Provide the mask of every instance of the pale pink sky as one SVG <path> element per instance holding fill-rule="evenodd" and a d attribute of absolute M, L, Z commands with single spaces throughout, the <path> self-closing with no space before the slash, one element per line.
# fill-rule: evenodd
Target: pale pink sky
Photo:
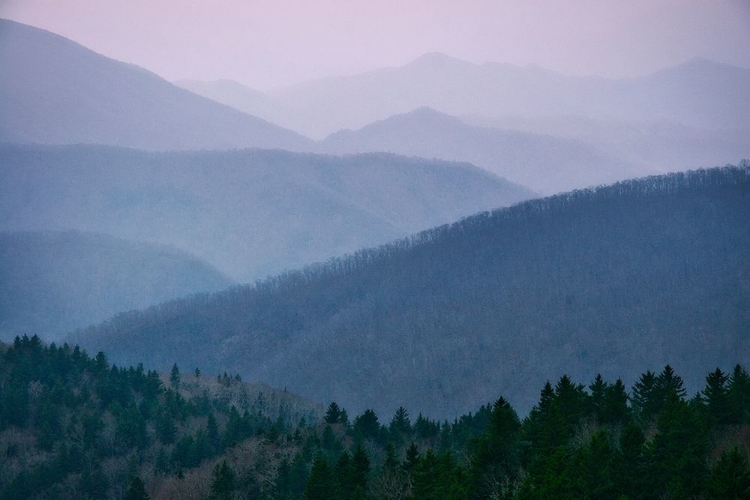
<path fill-rule="evenodd" d="M 537 65 L 569 74 L 594 74 L 613 77 L 641 75 L 698 56 L 750 68 L 750 0 L 310 0 L 0 0 L 0 16 L 53 31 L 110 57 L 137 64 L 171 80 L 232 78 L 261 90 L 311 79 L 403 64 L 426 52 L 437 51 L 475 62 L 494 61 Z"/>

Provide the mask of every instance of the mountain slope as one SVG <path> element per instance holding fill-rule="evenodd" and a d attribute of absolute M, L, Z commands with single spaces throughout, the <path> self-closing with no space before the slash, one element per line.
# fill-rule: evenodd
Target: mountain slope
<path fill-rule="evenodd" d="M 543 135 L 467 125 L 458 119 L 427 108 L 421 108 L 406 114 L 397 115 L 355 131 L 339 131 L 320 142 L 316 150 L 328 153 L 359 153 L 373 151 L 387 151 L 401 154 L 458 161 L 467 161 L 499 175 L 543 193 L 550 194 L 587 186 L 609 183 L 646 174 L 643 169 L 601 152 L 579 141 Z"/>
<path fill-rule="evenodd" d="M 188 251 L 211 263 L 236 280 L 248 281 L 394 239 L 483 210 L 508 205 L 535 196 L 532 192 L 469 165 L 400 157 L 386 154 L 339 157 L 258 150 L 211 152 L 151 153 L 107 147 L 83 146 L 36 147 L 0 146 L 0 231 L 76 229 L 104 233 L 132 240 L 169 244 Z"/>
<path fill-rule="evenodd" d="M 750 199 L 750 166 L 739 166 L 649 178 L 527 202 L 422 233 L 410 239 L 261 283 L 198 299 L 178 301 L 114 319 L 75 336 L 89 348 L 104 349 L 119 362 L 141 361 L 164 368 L 176 361 L 190 366 L 199 362 L 213 370 L 229 369 L 324 400 L 335 400 L 353 412 L 378 401 L 380 414 L 390 414 L 400 405 L 440 417 L 452 417 L 475 406 L 488 394 L 503 394 L 524 412 L 532 405 L 535 388 L 564 372 L 579 380 L 591 380 L 598 371 L 610 380 L 621 376 L 628 385 L 645 368 L 658 371 L 669 362 L 681 373 L 703 373 L 716 367 L 750 361 Z M 703 381 L 686 379 L 692 391 Z"/>
<path fill-rule="evenodd" d="M 212 292 L 229 287 L 231 282 L 212 267 L 190 255 L 170 248 L 130 242 L 102 235 L 74 232 L 20 233 L 0 233 L 0 338 L 10 339 L 19 334 L 33 333 L 50 340 L 58 340 L 67 332 L 102 320 L 118 312 L 141 308 L 167 300 L 201 292 Z"/>
<path fill-rule="evenodd" d="M 264 93 L 232 80 L 221 79 L 212 81 L 180 80 L 173 82 L 177 86 L 194 93 L 232 107 L 245 113 L 272 121 L 278 119 L 282 112 L 274 102 Z"/>
<path fill-rule="evenodd" d="M 141 68 L 107 58 L 64 38 L 42 30 L 0 18 L 0 96 L 0 142 L 58 144 L 83 143 L 99 143 L 155 150 L 188 149 L 215 149 L 237 147 L 252 147 L 298 149 L 304 148 L 310 141 L 295 133 L 184 90 Z"/>

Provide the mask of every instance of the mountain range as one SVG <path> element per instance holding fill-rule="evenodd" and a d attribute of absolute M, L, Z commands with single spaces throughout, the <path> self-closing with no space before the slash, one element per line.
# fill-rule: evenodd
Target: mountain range
<path fill-rule="evenodd" d="M 568 77 L 538 68 L 489 63 L 477 65 L 432 52 L 406 65 L 352 76 L 326 79 L 263 93 L 225 79 L 212 82 L 177 82 L 183 89 L 137 66 L 115 61 L 50 32 L 0 19 L 0 65 L 11 70 L 0 74 L 0 142 L 48 144 L 103 144 L 151 150 L 192 150 L 254 147 L 330 153 L 388 152 L 472 163 L 545 195 L 655 173 L 729 163 L 750 156 L 750 127 L 739 117 L 750 110 L 750 71 L 700 59 L 641 78 L 626 80 Z M 299 133 L 321 139 L 315 142 Z"/>
<path fill-rule="evenodd" d="M 418 234 L 411 238 L 249 286 L 212 295 L 172 302 L 116 318 L 78 333 L 71 339 L 93 350 L 103 349 L 118 363 L 142 362 L 165 369 L 177 360 L 190 366 L 200 364 L 210 371 L 230 370 L 323 400 L 334 400 L 356 413 L 372 405 L 381 414 L 392 414 L 400 405 L 441 418 L 451 418 L 482 403 L 488 393 L 505 397 L 523 412 L 536 402 L 534 389 L 565 372 L 575 380 L 592 380 L 597 373 L 632 384 L 644 367 L 657 372 L 668 363 L 681 373 L 703 373 L 718 366 L 750 361 L 747 327 L 750 320 L 750 165 L 653 177 L 521 203 Z M 685 378 L 689 391 L 701 387 L 703 379 Z"/>
<path fill-rule="evenodd" d="M 533 192 L 470 165 L 403 157 L 383 153 L 339 157 L 270 150 L 249 150 L 157 153 L 103 146 L 7 146 L 0 146 L 0 231 L 47 231 L 74 229 L 108 234 L 124 239 L 171 245 L 196 255 L 236 281 L 249 281 L 402 237 L 422 229 L 454 221 L 475 212 L 512 204 L 536 196 Z"/>
<path fill-rule="evenodd" d="M 750 112 L 750 69 L 734 67 L 705 59 L 693 59 L 680 65 L 636 78 L 620 79 L 567 76 L 537 67 L 495 63 L 475 64 L 438 53 L 429 53 L 403 66 L 381 69 L 356 75 L 321 79 L 267 92 L 262 95 L 256 91 L 248 98 L 228 88 L 227 82 L 177 82 L 198 94 L 210 91 L 211 97 L 317 139 L 321 139 L 342 129 L 359 129 L 373 122 L 422 107 L 429 107 L 453 116 L 476 115 L 498 118 L 509 116 L 526 117 L 581 116 L 594 119 L 628 121 L 669 121 L 693 127 L 749 131 L 750 127 L 741 117 Z"/>
<path fill-rule="evenodd" d="M 428 108 L 421 108 L 411 112 L 368 125 L 356 131 L 347 130 L 334 133 L 318 144 L 317 151 L 336 154 L 389 151 L 407 155 L 469 162 L 496 174 L 545 194 L 551 194 L 587 186 L 611 183 L 618 180 L 642 176 L 655 170 L 624 161 L 577 139 L 495 128 L 469 125 L 459 119 Z"/>

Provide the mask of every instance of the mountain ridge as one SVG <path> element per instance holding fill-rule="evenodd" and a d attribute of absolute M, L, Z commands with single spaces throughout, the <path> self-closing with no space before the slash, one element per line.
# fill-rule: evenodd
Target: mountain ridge
<path fill-rule="evenodd" d="M 195 254 L 238 281 L 249 281 L 386 241 L 481 210 L 509 204 L 536 196 L 533 192 L 471 165 L 402 157 L 391 154 L 371 154 L 340 157 L 273 150 L 252 150 L 184 152 L 150 152 L 106 146 L 0 146 L 0 230 L 55 230 L 71 228 L 106 233 L 127 239 L 169 244 Z"/>
<path fill-rule="evenodd" d="M 189 92 L 143 68 L 106 57 L 60 35 L 9 20 L 0 19 L 0 65 L 13 70 L 0 74 L 0 91 L 4 97 L 0 105 L 0 142 L 61 144 L 80 143 L 100 143 L 156 150 L 185 149 L 211 149 L 243 146 L 300 149 L 309 144 L 309 139 L 259 118 Z"/>
<path fill-rule="evenodd" d="M 317 144 L 317 151 L 340 154 L 370 151 L 390 151 L 402 154 L 453 161 L 464 160 L 517 183 L 528 186 L 538 192 L 549 194 L 640 176 L 652 172 L 636 164 L 629 163 L 578 140 L 526 132 L 471 125 L 456 117 L 444 114 L 429 107 L 421 107 L 407 113 L 398 114 L 356 130 L 338 131 Z"/>
<path fill-rule="evenodd" d="M 669 363 L 681 372 L 700 367 L 699 374 L 723 363 L 749 361 L 750 346 L 744 333 L 750 323 L 750 270 L 745 256 L 750 249 L 750 166 L 730 167 L 652 177 L 558 195 L 472 216 L 379 248 L 359 251 L 351 256 L 195 301 L 180 301 L 137 312 L 82 331 L 71 338 L 89 348 L 104 349 L 125 363 L 135 358 L 160 367 L 179 361 L 193 363 L 191 352 L 200 351 L 204 365 L 228 369 L 324 400 L 334 400 L 357 412 L 379 400 L 378 413 L 390 414 L 400 405 L 445 419 L 477 405 L 479 394 L 500 393 L 524 412 L 534 401 L 508 388 L 506 380 L 523 380 L 536 387 L 563 369 L 574 378 L 621 377 L 629 385 L 644 366 L 657 370 Z M 186 341 L 199 348 L 186 352 L 178 346 Z M 688 387 L 698 387 L 702 380 L 687 379 Z M 159 347 L 155 351 L 150 339 L 158 333 Z"/>
<path fill-rule="evenodd" d="M 484 114 L 497 118 L 505 115 L 550 116 L 565 114 L 581 114 L 591 118 L 624 120 L 671 119 L 695 126 L 724 126 L 746 130 L 748 125 L 731 112 L 732 107 L 746 111 L 750 106 L 746 99 L 750 70 L 699 58 L 688 60 L 675 66 L 629 78 L 608 78 L 596 76 L 564 75 L 544 68 L 493 62 L 477 64 L 442 54 L 428 53 L 403 65 L 377 69 L 353 75 L 327 77 L 264 92 L 277 107 L 263 117 L 319 140 L 341 129 L 358 129 L 372 122 L 427 105 L 449 115 Z M 718 81 L 731 82 L 731 92 L 716 93 Z M 712 108 L 695 101 L 696 95 L 716 106 Z"/>

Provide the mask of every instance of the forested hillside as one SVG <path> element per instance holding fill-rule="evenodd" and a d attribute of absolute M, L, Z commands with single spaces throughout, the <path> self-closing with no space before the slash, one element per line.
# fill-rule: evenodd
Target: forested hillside
<path fill-rule="evenodd" d="M 289 393 L 251 388 L 233 376 L 182 372 L 175 364 L 167 377 L 137 367 L 119 368 L 110 364 L 103 352 L 91 357 L 77 347 L 44 345 L 35 337 L 22 337 L 0 350 L 0 500 L 61 499 L 194 500 L 264 499 L 287 500 L 326 500 L 551 499 L 645 500 L 654 498 L 743 499 L 750 495 L 749 436 L 750 428 L 750 377 L 742 366 L 715 368 L 704 378 L 700 392 L 690 399 L 681 377 L 670 366 L 643 373 L 629 391 L 620 379 L 607 380 L 597 375 L 587 387 L 564 375 L 544 384 L 533 410 L 523 420 L 500 394 L 483 395 L 496 401 L 450 421 L 437 421 L 399 406 L 391 418 L 368 409 L 355 416 L 334 402 L 324 411 Z"/>
<path fill-rule="evenodd" d="M 443 419 L 477 407 L 490 394 L 502 394 L 522 412 L 533 406 L 535 388 L 565 372 L 575 379 L 591 379 L 598 373 L 632 383 L 643 369 L 656 370 L 668 363 L 685 374 L 689 390 L 699 388 L 700 374 L 728 363 L 750 363 L 750 166 L 740 165 L 643 179 L 526 202 L 427 231 L 405 240 L 227 292 L 178 301 L 120 316 L 74 336 L 89 349 L 104 349 L 118 363 L 143 362 L 146 366 L 167 369 L 174 363 L 205 366 L 208 371 L 232 371 L 321 400 L 333 399 L 356 412 L 373 405 L 380 413 L 391 414 L 399 404 Z"/>
<path fill-rule="evenodd" d="M 102 321 L 119 312 L 142 308 L 161 302 L 201 292 L 215 292 L 232 286 L 232 281 L 208 264 L 187 253 L 168 247 L 127 241 L 99 234 L 69 231 L 65 232 L 24 232 L 0 233 L 0 340 L 9 340 L 19 333 L 37 334 L 47 340 L 57 340 L 72 330 Z"/>
<path fill-rule="evenodd" d="M 251 438 L 270 438 L 316 422 L 322 414 L 322 407 L 298 396 L 257 384 L 245 384 L 237 375 L 201 373 L 196 367 L 182 372 L 174 365 L 166 377 L 141 366 L 118 367 L 110 363 L 103 352 L 92 357 L 77 347 L 45 345 L 36 337 L 25 336 L 8 345 L 0 344 L 0 479 L 0 497 L 4 500 L 27 500 L 31 498 L 120 499 L 133 477 L 141 476 L 159 484 L 207 461 Z M 190 498 L 175 491 L 170 498 Z M 272 449 L 258 452 L 272 454 Z"/>
<path fill-rule="evenodd" d="M 480 211 L 507 205 L 536 196 L 529 190 L 469 165 L 380 154 L 339 157 L 293 153 L 275 150 L 247 150 L 156 153 L 101 146 L 0 146 L 0 231 L 76 230 L 99 232 L 131 240 L 172 245 L 198 256 L 235 280 L 246 282 L 385 242 Z"/>

